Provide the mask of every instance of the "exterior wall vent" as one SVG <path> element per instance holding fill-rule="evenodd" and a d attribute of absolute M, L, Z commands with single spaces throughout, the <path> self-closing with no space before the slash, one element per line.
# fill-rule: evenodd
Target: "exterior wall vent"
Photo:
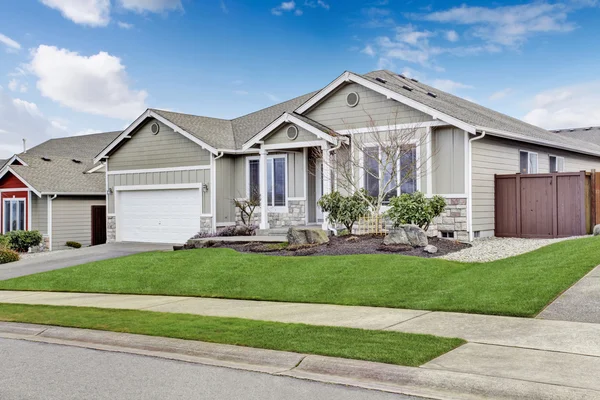
<path fill-rule="evenodd" d="M 455 237 L 455 233 L 452 231 L 440 231 L 440 236 L 441 238 L 450 239 L 454 239 Z"/>
<path fill-rule="evenodd" d="M 290 140 L 295 140 L 298 136 L 298 132 L 299 134 L 298 128 L 294 125 L 290 125 L 287 129 L 286 131 L 287 137 Z"/>
<path fill-rule="evenodd" d="M 346 97 L 346 102 L 349 107 L 354 107 L 358 104 L 360 100 L 359 95 L 357 92 L 350 92 Z"/>
<path fill-rule="evenodd" d="M 151 124 L 151 131 L 153 135 L 157 135 L 159 133 L 160 129 L 160 125 L 157 123 L 155 122 Z"/>

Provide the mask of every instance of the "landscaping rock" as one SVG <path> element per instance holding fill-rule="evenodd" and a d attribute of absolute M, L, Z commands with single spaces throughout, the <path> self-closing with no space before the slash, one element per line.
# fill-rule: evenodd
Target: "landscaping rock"
<path fill-rule="evenodd" d="M 406 245 L 410 245 L 414 247 L 424 247 L 428 245 L 428 240 L 425 231 L 416 225 L 408 225 L 401 225 L 394 229 L 385 237 L 384 242 L 385 245 L 396 245 L 401 244 Z"/>
<path fill-rule="evenodd" d="M 428 245 L 424 247 L 423 251 L 429 253 L 429 254 L 433 254 L 437 253 L 438 249 L 436 246 L 430 245 Z"/>
<path fill-rule="evenodd" d="M 593 229 L 593 235 L 596 236 L 600 235 L 600 225 L 595 225 Z"/>
<path fill-rule="evenodd" d="M 290 227 L 287 234 L 288 243 L 291 245 L 319 244 L 329 243 L 329 239 L 326 232 L 320 229 L 300 228 L 294 227 Z"/>

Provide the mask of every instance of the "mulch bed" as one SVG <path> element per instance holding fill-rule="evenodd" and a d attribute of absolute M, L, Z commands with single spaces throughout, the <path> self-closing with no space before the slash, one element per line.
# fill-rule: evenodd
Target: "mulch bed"
<path fill-rule="evenodd" d="M 230 248 L 240 252 L 249 252 L 263 254 L 282 256 L 335 255 L 372 254 L 397 254 L 424 257 L 438 257 L 470 247 L 470 245 L 451 240 L 435 238 L 429 238 L 429 244 L 436 246 L 438 248 L 438 252 L 434 254 L 430 254 L 423 251 L 423 248 L 416 248 L 401 245 L 395 246 L 387 246 L 383 245 L 383 236 L 379 235 L 362 235 L 354 236 L 330 237 L 330 243 L 322 245 L 308 245 L 295 247 L 291 246 L 284 248 L 281 244 L 275 243 L 264 243 L 248 242 L 244 243 L 236 242 L 215 242 L 209 247 Z"/>

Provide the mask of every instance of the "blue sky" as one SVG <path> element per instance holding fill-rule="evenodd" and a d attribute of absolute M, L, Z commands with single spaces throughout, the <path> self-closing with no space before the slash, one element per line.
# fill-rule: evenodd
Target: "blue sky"
<path fill-rule="evenodd" d="M 476 2 L 375 0 L 371 1 L 296 0 L 292 1 L 190 0 L 23 0 L 2 3 L 0 15 L 0 159 L 19 151 L 24 136 L 31 146 L 53 137 L 122 129 L 148 107 L 223 118 L 233 118 L 325 86 L 345 70 L 364 73 L 381 67 L 404 73 L 478 103 L 547 128 L 600 125 L 600 42 L 600 4 L 595 0 L 547 1 L 490 3 Z"/>

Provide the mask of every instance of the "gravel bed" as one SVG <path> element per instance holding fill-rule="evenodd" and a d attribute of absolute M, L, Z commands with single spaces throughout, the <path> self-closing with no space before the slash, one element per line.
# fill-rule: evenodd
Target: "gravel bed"
<path fill-rule="evenodd" d="M 575 237 L 552 239 L 535 239 L 513 238 L 501 238 L 494 237 L 488 238 L 475 239 L 472 243 L 472 247 L 464 249 L 460 251 L 444 255 L 439 258 L 450 260 L 465 262 L 487 262 L 506 258 L 529 252 L 550 244 L 566 240 L 575 239 L 579 237 Z"/>

